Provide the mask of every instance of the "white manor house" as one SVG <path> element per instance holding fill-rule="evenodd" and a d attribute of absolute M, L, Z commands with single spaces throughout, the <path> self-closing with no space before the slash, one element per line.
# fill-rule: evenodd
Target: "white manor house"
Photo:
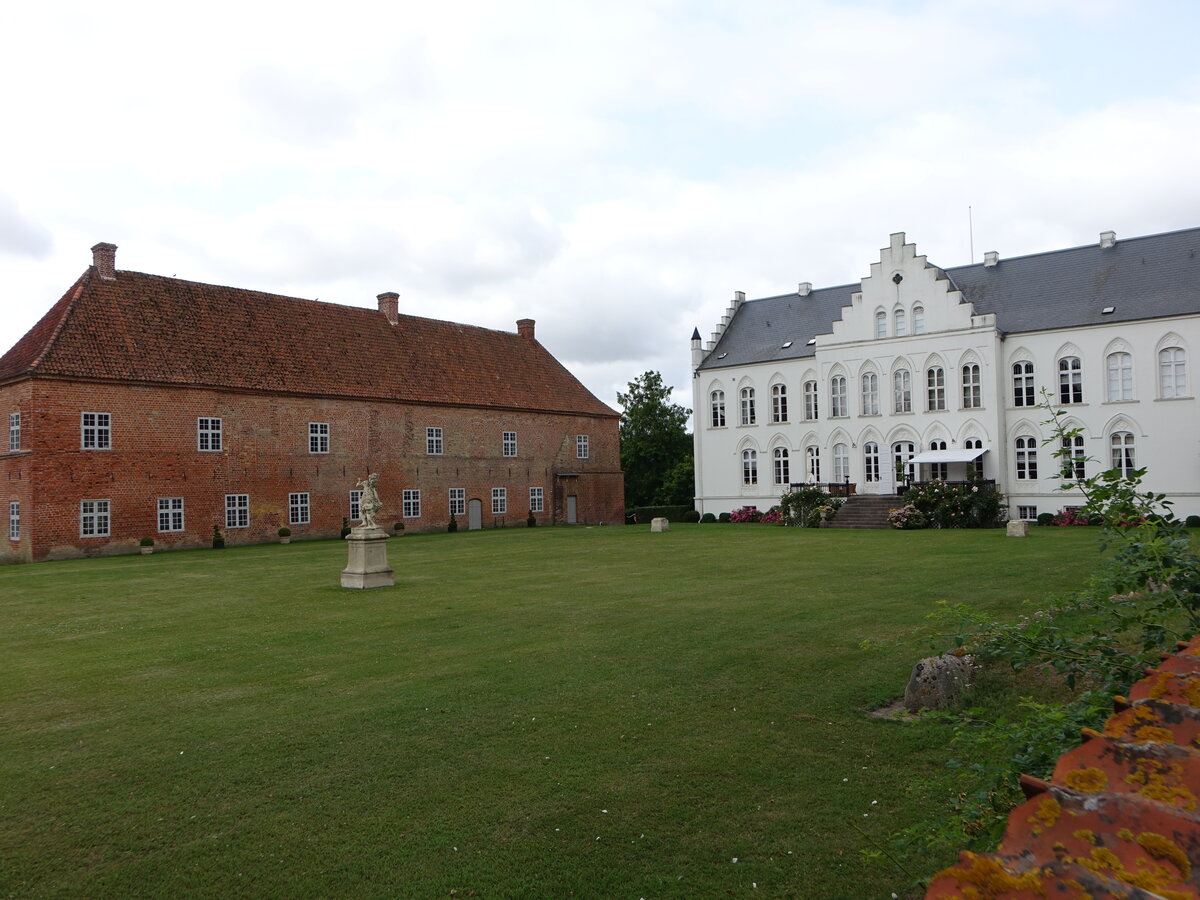
<path fill-rule="evenodd" d="M 767 510 L 792 483 L 828 484 L 839 493 L 893 494 L 908 481 L 990 479 L 1008 497 L 1010 517 L 1026 519 L 1083 503 L 1079 495 L 1059 491 L 1061 463 L 1052 455 L 1042 391 L 1081 433 L 1069 448 L 1081 471 L 1147 467 L 1144 488 L 1170 495 L 1176 515 L 1200 514 L 1200 409 L 1196 397 L 1195 353 L 1200 346 L 1200 228 L 1122 240 L 1105 231 L 1097 244 L 1007 259 L 988 251 L 982 263 L 945 269 L 933 265 L 897 232 L 861 282 L 817 289 L 804 282 L 792 293 L 747 301 L 740 291 L 706 344 L 697 330 L 691 338 L 697 510 L 717 514 L 746 506 Z"/>

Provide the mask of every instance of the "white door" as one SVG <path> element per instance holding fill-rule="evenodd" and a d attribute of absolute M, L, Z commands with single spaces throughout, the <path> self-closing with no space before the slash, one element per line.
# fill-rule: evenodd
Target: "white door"
<path fill-rule="evenodd" d="M 482 502 L 478 499 L 471 499 L 468 504 L 468 530 L 480 530 L 482 527 Z"/>
<path fill-rule="evenodd" d="M 566 510 L 567 524 L 577 524 L 577 497 L 574 495 L 567 495 L 566 500 Z"/>

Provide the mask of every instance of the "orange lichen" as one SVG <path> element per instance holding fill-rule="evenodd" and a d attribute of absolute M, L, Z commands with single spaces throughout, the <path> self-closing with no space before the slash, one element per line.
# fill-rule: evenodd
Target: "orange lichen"
<path fill-rule="evenodd" d="M 991 858 L 968 853 L 964 853 L 970 864 L 956 866 L 944 872 L 955 878 L 964 900 L 986 900 L 1011 892 L 1029 889 L 1044 897 L 1043 881 L 1040 872 L 1013 873 L 1001 866 L 999 862 Z"/>
<path fill-rule="evenodd" d="M 1104 771 L 1095 767 L 1089 767 L 1070 771 L 1065 776 L 1065 784 L 1074 789 L 1086 793 L 1095 793 L 1104 790 L 1108 785 L 1108 778 Z"/>
<path fill-rule="evenodd" d="M 1055 825 L 1063 809 L 1055 798 L 1047 794 L 1038 803 L 1034 812 L 1026 821 L 1033 826 L 1033 835 L 1038 835 Z"/>
<path fill-rule="evenodd" d="M 1127 841 L 1134 841 L 1134 833 L 1128 828 L 1123 828 L 1117 831 L 1117 836 L 1120 840 Z"/>
<path fill-rule="evenodd" d="M 1184 879 L 1180 877 L 1178 868 L 1175 872 L 1166 866 L 1156 865 L 1141 867 L 1136 871 L 1128 870 L 1113 851 L 1101 847 L 1092 850 L 1089 857 L 1077 857 L 1071 860 L 1099 874 L 1109 876 L 1128 885 L 1148 891 L 1168 900 L 1187 900 L 1193 895 L 1172 890 L 1167 886 L 1180 884 Z M 1160 850 L 1173 864 L 1177 859 L 1165 855 L 1171 853 L 1170 847 L 1174 847 L 1176 852 L 1182 853 L 1175 845 L 1165 846 L 1160 835 L 1151 835 L 1161 841 L 1153 842 L 1155 849 L 1144 848 L 1153 855 L 1157 855 Z"/>
<path fill-rule="evenodd" d="M 1137 836 L 1137 842 L 1152 856 L 1158 859 L 1165 859 L 1173 863 L 1182 875 L 1183 880 L 1190 878 L 1192 869 L 1191 863 L 1185 851 L 1174 842 L 1164 836 L 1150 832 L 1143 832 Z"/>
<path fill-rule="evenodd" d="M 1097 837 L 1094 831 L 1087 829 L 1081 829 L 1073 832 L 1073 836 L 1077 839 L 1090 844 L 1094 844 L 1098 843 Z"/>
<path fill-rule="evenodd" d="M 1186 785 L 1183 766 L 1177 762 L 1168 764 L 1154 759 L 1140 758 L 1125 780 L 1132 785 L 1142 785 L 1134 791 L 1141 796 L 1189 810 L 1195 810 L 1197 806 L 1196 797 Z"/>
<path fill-rule="evenodd" d="M 1162 727 L 1145 725 L 1137 728 L 1132 731 L 1132 735 L 1136 741 L 1141 743 L 1154 742 L 1165 742 L 1169 743 L 1174 741 L 1174 734 L 1170 729 Z"/>

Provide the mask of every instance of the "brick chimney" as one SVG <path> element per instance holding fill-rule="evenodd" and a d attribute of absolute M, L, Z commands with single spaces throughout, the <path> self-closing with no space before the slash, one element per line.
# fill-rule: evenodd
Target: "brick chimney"
<path fill-rule="evenodd" d="M 518 334 L 523 338 L 530 341 L 535 341 L 535 320 L 526 318 L 522 319 L 516 321 Z"/>
<path fill-rule="evenodd" d="M 398 306 L 399 294 L 395 292 L 387 292 L 377 295 L 378 305 L 379 311 L 384 314 L 390 324 L 395 326 L 398 322 Z"/>
<path fill-rule="evenodd" d="M 110 243 L 100 242 L 91 248 L 93 255 L 93 266 L 103 280 L 115 280 L 115 256 L 117 245 Z"/>

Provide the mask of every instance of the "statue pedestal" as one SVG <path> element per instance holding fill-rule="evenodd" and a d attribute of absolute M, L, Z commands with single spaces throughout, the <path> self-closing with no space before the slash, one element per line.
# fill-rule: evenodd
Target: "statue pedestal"
<path fill-rule="evenodd" d="M 363 589 L 388 586 L 394 586 L 394 571 L 388 566 L 386 542 L 389 537 L 383 528 L 358 526 L 352 529 L 345 539 L 348 543 L 349 557 L 347 567 L 341 572 L 341 587 Z"/>

